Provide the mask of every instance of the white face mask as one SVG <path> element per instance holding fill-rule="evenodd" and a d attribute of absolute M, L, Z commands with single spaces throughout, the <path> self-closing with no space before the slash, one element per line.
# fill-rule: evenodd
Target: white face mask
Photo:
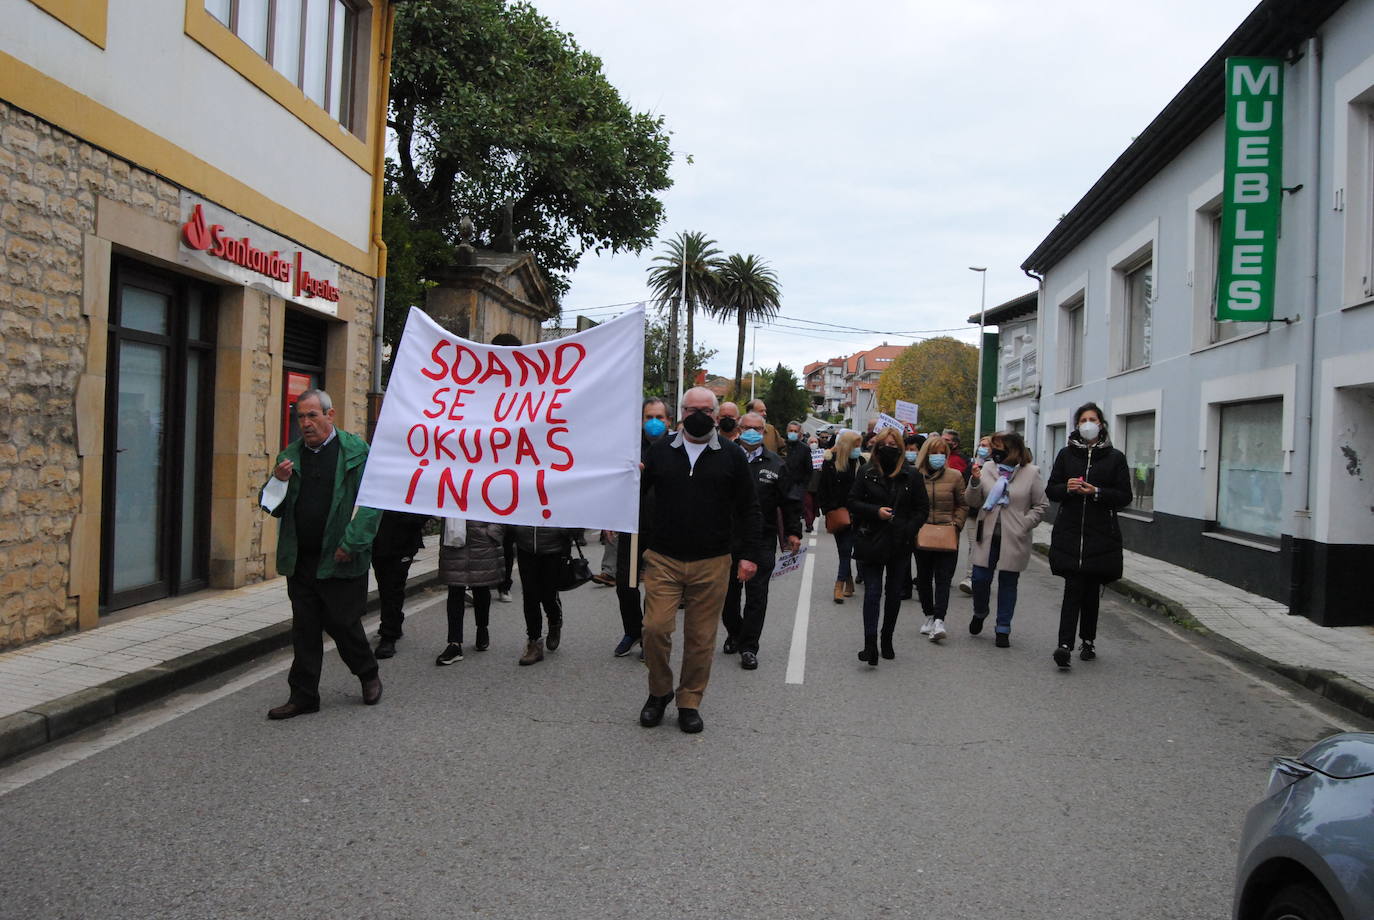
<path fill-rule="evenodd" d="M 1091 421 L 1082 422 L 1078 427 L 1078 432 L 1085 442 L 1094 442 L 1098 437 L 1101 432 L 1101 427 L 1098 423 Z"/>

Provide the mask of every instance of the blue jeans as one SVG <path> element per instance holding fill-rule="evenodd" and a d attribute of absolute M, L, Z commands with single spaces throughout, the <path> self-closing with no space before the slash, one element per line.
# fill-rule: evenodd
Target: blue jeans
<path fill-rule="evenodd" d="M 1000 555 L 1001 536 L 996 534 L 992 539 L 987 566 L 973 565 L 972 586 L 973 612 L 975 617 L 981 619 L 989 614 L 992 577 Z M 1017 597 L 1019 572 L 999 571 L 998 576 L 998 598 L 996 628 L 996 633 L 1009 634 Z"/>
<path fill-rule="evenodd" d="M 839 557 L 838 569 L 836 581 L 844 581 L 852 578 L 851 557 L 853 542 L 853 526 L 845 528 L 834 535 Z"/>

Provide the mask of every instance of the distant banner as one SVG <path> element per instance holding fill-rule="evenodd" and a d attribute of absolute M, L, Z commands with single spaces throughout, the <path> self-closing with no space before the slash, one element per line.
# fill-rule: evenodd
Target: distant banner
<path fill-rule="evenodd" d="M 896 400 L 893 416 L 897 419 L 903 422 L 909 423 L 914 426 L 918 424 L 919 408 L 917 404 L 901 400 Z"/>
<path fill-rule="evenodd" d="M 1270 321 L 1274 318 L 1276 269 L 1282 193 L 1282 169 L 1283 61 L 1278 58 L 1235 58 L 1226 60 L 1225 148 L 1215 318 L 1221 321 Z"/>
<path fill-rule="evenodd" d="M 640 306 L 613 320 L 559 340 L 523 346 L 488 346 L 450 335 L 420 310 L 412 307 L 398 351 L 357 501 L 364 506 L 512 524 L 638 531 L 640 433 L 635 421 L 640 415 L 644 332 L 644 311 Z"/>
<path fill-rule="evenodd" d="M 880 413 L 874 430 L 881 430 L 887 428 L 892 428 L 901 432 L 905 432 L 905 427 L 900 419 L 885 413 Z"/>

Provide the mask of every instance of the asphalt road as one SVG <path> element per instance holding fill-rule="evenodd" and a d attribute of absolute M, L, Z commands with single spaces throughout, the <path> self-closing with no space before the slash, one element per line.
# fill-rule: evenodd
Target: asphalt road
<path fill-rule="evenodd" d="M 1024 576 L 1011 650 L 966 632 L 971 602 L 955 592 L 948 640 L 937 646 L 919 637 L 920 608 L 909 602 L 898 631 L 896 660 L 871 669 L 855 659 L 861 640 L 858 599 L 833 604 L 834 543 L 822 534 L 814 553 L 805 667 L 798 684 L 785 681 L 803 573 L 775 580 L 758 672 L 720 654 L 702 710 L 707 730 L 693 737 L 678 732 L 671 707 L 662 727 L 645 731 L 635 721 L 647 686 L 639 660 L 610 656 L 620 631 L 612 591 L 588 585 L 566 595 L 564 645 L 535 667 L 516 667 L 524 635 L 518 604 L 494 604 L 493 648 L 445 669 L 432 664 L 445 639 L 441 595 L 416 598 L 398 656 L 384 665 L 385 698 L 369 709 L 335 654 L 327 656 L 321 713 L 282 723 L 267 722 L 265 710 L 286 699 L 285 652 L 0 770 L 0 778 L 39 777 L 0 799 L 0 916 L 7 918 L 636 918 L 869 918 L 1227 918 L 1237 836 L 1244 811 L 1262 795 L 1270 755 L 1294 752 L 1344 726 L 1369 727 L 1215 654 L 1208 645 L 1107 594 L 1096 661 L 1060 674 L 1051 663 L 1060 585 L 1038 557 Z"/>

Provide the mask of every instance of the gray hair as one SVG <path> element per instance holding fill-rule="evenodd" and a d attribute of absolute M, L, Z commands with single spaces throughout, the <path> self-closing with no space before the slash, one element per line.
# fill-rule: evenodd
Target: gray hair
<path fill-rule="evenodd" d="M 319 403 L 322 412 L 327 412 L 333 409 L 332 399 L 326 391 L 312 388 L 301 393 L 296 400 L 296 405 L 305 400 L 311 398 L 315 398 Z"/>

